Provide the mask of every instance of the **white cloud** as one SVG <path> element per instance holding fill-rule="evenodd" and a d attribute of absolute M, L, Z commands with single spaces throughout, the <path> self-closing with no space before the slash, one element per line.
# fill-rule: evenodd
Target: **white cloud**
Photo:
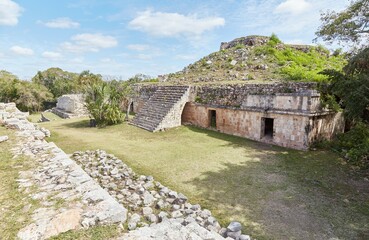
<path fill-rule="evenodd" d="M 118 41 L 114 37 L 106 35 L 98 34 L 92 34 L 87 33 L 83 34 L 80 34 L 76 35 L 71 38 L 72 42 L 65 42 L 61 45 L 63 49 L 67 51 L 76 53 L 87 52 L 97 52 L 101 49 L 114 47 L 118 45 Z"/>
<path fill-rule="evenodd" d="M 77 28 L 81 25 L 79 23 L 72 20 L 68 18 L 56 18 L 58 19 L 54 19 L 47 22 L 43 23 L 46 27 L 53 28 L 59 28 L 64 29 L 73 28 Z"/>
<path fill-rule="evenodd" d="M 153 12 L 149 10 L 137 14 L 139 15 L 128 24 L 133 29 L 148 33 L 152 35 L 169 37 L 182 35 L 189 36 L 199 36 L 204 32 L 208 30 L 214 29 L 215 27 L 224 26 L 225 24 L 225 19 L 218 17 L 213 17 L 199 18 L 195 15 L 189 15 L 185 16 L 178 13 L 173 13 Z"/>
<path fill-rule="evenodd" d="M 132 45 L 128 45 L 127 48 L 131 50 L 140 51 L 144 51 L 149 49 L 149 46 L 148 45 L 138 44 L 130 44 Z"/>
<path fill-rule="evenodd" d="M 12 52 L 18 55 L 26 56 L 30 56 L 34 54 L 34 51 L 32 49 L 28 48 L 26 48 L 18 46 L 12 46 L 10 49 Z"/>
<path fill-rule="evenodd" d="M 7 25 L 12 26 L 17 25 L 19 16 L 21 15 L 22 9 L 18 4 L 10 0 L 0 0 L 0 25 Z"/>
<path fill-rule="evenodd" d="M 311 9 L 312 5 L 312 4 L 304 0 L 286 0 L 278 5 L 275 9 L 274 13 L 284 13 L 288 14 L 297 15 L 307 11 Z"/>
<path fill-rule="evenodd" d="M 42 56 L 49 59 L 57 59 L 61 58 L 61 54 L 57 52 L 46 51 L 42 53 Z"/>

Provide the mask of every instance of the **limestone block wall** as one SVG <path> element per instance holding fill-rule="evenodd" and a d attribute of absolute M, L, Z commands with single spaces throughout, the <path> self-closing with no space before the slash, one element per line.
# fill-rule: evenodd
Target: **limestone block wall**
<path fill-rule="evenodd" d="M 85 102 L 84 97 L 82 94 L 67 94 L 69 95 L 64 95 L 58 98 L 56 108 L 60 109 L 66 112 L 80 114 L 86 113 L 86 109 L 84 105 Z"/>
<path fill-rule="evenodd" d="M 287 111 L 310 112 L 314 112 L 321 111 L 320 103 L 319 98 L 319 94 L 310 95 L 302 94 L 298 94 L 287 94 L 265 95 L 247 95 L 242 102 L 239 109 L 249 109 L 272 110 Z"/>
<path fill-rule="evenodd" d="M 323 115 L 311 117 L 309 119 L 308 129 L 309 133 L 308 138 L 310 143 L 311 142 L 312 142 L 323 139 L 331 140 L 335 135 L 339 133 L 343 133 L 345 128 L 345 121 L 343 115 L 344 114 L 340 112 L 338 113 L 334 113 Z"/>
<path fill-rule="evenodd" d="M 313 121 L 308 115 L 296 115 L 272 113 L 235 109 L 219 108 L 210 107 L 205 105 L 193 103 L 187 103 L 183 111 L 182 118 L 182 123 L 198 126 L 205 128 L 210 128 L 210 121 L 209 110 L 216 110 L 216 130 L 225 133 L 243 137 L 263 142 L 270 143 L 281 146 L 298 149 L 307 149 L 312 141 L 318 136 L 329 138 L 336 132 L 338 126 L 344 126 L 337 123 L 342 123 L 342 119 L 340 115 L 334 116 L 335 121 L 328 117 L 323 117 Z M 273 138 L 264 135 L 264 124 L 263 122 L 266 117 L 274 120 L 273 129 Z M 310 124 L 313 124 L 310 131 Z"/>

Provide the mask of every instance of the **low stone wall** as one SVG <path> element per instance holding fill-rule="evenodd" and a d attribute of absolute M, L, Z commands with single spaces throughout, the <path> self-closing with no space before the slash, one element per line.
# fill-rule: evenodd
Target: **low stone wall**
<path fill-rule="evenodd" d="M 40 202 L 40 207 L 35 210 L 32 215 L 32 223 L 21 229 L 18 234 L 18 239 L 43 239 L 51 237 L 67 231 L 90 227 L 99 224 L 124 223 L 127 216 L 127 210 L 104 190 L 85 172 L 59 148 L 55 144 L 46 142 L 44 138 L 51 135 L 49 131 L 29 122 L 17 111 L 14 104 L 0 104 L 1 108 L 9 111 L 7 117 L 2 119 L 2 123 L 5 127 L 17 130 L 16 134 L 17 138 L 17 143 L 12 150 L 14 157 L 21 156 L 32 158 L 36 165 L 36 168 L 26 171 L 20 172 L 18 181 L 20 190 L 30 194 L 30 198 Z M 56 202 L 63 203 L 61 206 L 55 208 Z M 17 119 L 16 116 L 22 116 Z"/>

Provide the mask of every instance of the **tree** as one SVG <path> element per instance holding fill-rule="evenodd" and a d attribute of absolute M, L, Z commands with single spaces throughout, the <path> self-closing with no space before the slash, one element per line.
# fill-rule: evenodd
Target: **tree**
<path fill-rule="evenodd" d="M 369 112 L 369 48 L 367 48 L 351 58 L 347 65 L 343 68 L 343 72 L 332 70 L 326 70 L 322 73 L 328 76 L 328 84 L 323 87 L 323 92 L 322 97 L 326 100 L 331 100 L 328 104 L 331 108 L 336 109 L 340 106 L 343 110 L 347 119 L 353 122 L 358 122 L 364 120 L 368 120 Z"/>
<path fill-rule="evenodd" d="M 367 44 L 369 39 L 369 0 L 358 0 L 351 2 L 348 8 L 338 13 L 331 11 L 322 14 L 321 17 L 322 24 L 316 33 L 317 37 L 316 39 L 321 38 L 325 41 L 331 43 L 334 41 L 338 41 L 340 43 L 352 43 L 357 45 L 361 43 Z"/>
<path fill-rule="evenodd" d="M 89 87 L 94 85 L 95 84 L 99 84 L 103 82 L 102 77 L 100 74 L 94 74 L 89 71 L 90 70 L 85 70 L 79 74 L 77 82 L 80 89 L 81 90 L 82 90 L 86 87 Z"/>
<path fill-rule="evenodd" d="M 77 74 L 65 71 L 59 68 L 50 68 L 42 72 L 38 70 L 37 74 L 32 78 L 32 82 L 45 86 L 54 96 L 56 98 L 64 94 L 72 93 L 77 92 L 77 80 L 78 76 Z"/>
<path fill-rule="evenodd" d="M 110 82 L 99 82 L 87 85 L 85 93 L 86 95 L 86 105 L 89 112 L 91 116 L 95 119 L 98 126 L 112 125 L 120 123 L 123 121 L 124 114 L 121 110 L 120 105 L 123 97 L 122 92 L 118 91 L 116 87 Z"/>
<path fill-rule="evenodd" d="M 43 105 L 45 101 L 50 101 L 53 96 L 48 90 L 45 86 L 32 82 L 19 80 L 18 77 L 6 71 L 0 71 L 0 101 L 9 102 L 15 102 L 20 110 L 25 111 L 35 112 L 43 110 Z"/>
<path fill-rule="evenodd" d="M 322 85 L 322 98 L 333 108 L 342 107 L 347 120 L 349 120 L 351 128 L 348 132 L 338 135 L 336 139 L 332 142 L 332 148 L 341 153 L 349 161 L 363 169 L 369 169 L 369 84 L 369 0 L 358 0 L 351 3 L 349 7 L 340 13 L 330 12 L 323 14 L 321 18 L 323 23 L 316 33 L 318 38 L 321 37 L 324 41 L 331 42 L 336 41 L 349 43 L 360 46 L 352 49 L 351 58 L 348 63 L 341 71 L 329 70 L 322 71 L 328 76 L 328 84 Z"/>
<path fill-rule="evenodd" d="M 17 93 L 15 99 L 13 100 L 17 105 L 18 108 L 23 111 L 38 112 L 40 112 L 44 107 L 44 102 L 51 101 L 53 98 L 53 96 L 48 90 L 45 86 L 26 81 L 19 81 L 16 86 Z"/>

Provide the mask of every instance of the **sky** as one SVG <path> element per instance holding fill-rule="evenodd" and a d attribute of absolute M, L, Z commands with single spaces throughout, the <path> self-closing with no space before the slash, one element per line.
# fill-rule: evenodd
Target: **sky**
<path fill-rule="evenodd" d="M 269 36 L 274 32 L 284 43 L 305 44 L 312 44 L 317 29 L 320 25 L 320 13 L 329 10 L 339 11 L 348 6 L 349 0 L 196 0 L 57 0 L 0 0 L 0 70 L 8 70 L 22 79 L 30 79 L 38 72 L 53 67 L 59 67 L 65 70 L 78 73 L 86 70 L 103 75 L 107 78 L 126 79 L 140 73 L 153 76 L 179 71 L 189 64 L 211 53 L 219 50 L 220 43 L 229 41 L 239 37 L 251 35 L 262 35 Z"/>

